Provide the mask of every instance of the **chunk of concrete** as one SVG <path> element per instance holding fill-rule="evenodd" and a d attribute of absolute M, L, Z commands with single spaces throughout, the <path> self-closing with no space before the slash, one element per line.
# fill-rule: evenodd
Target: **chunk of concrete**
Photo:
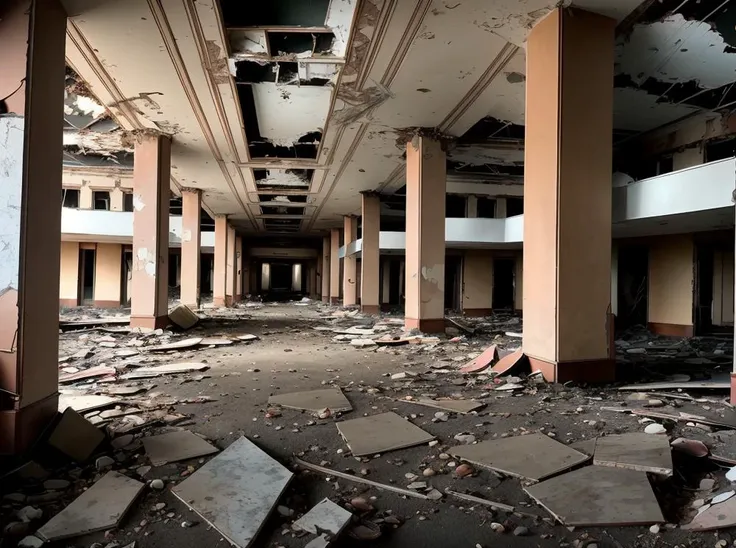
<path fill-rule="evenodd" d="M 183 304 L 179 304 L 169 311 L 169 320 L 174 324 L 184 330 L 190 329 L 198 323 L 199 317 L 187 306 Z"/>

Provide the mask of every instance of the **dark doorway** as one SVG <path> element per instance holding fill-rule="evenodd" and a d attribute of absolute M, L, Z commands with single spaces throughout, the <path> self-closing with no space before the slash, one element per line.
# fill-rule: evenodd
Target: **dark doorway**
<path fill-rule="evenodd" d="M 214 254 L 201 254 L 200 275 L 200 298 L 205 296 L 210 297 L 212 294 L 212 275 L 214 263 Z"/>
<path fill-rule="evenodd" d="M 462 257 L 456 256 L 446 256 L 445 261 L 445 309 L 453 311 L 459 311 L 460 295 L 460 287 L 461 273 Z"/>
<path fill-rule="evenodd" d="M 126 306 L 130 304 L 129 286 L 132 279 L 132 251 L 125 250 L 127 251 L 123 251 L 121 285 L 121 302 L 125 304 Z"/>
<path fill-rule="evenodd" d="M 95 258 L 96 254 L 94 249 L 80 249 L 79 254 L 79 301 L 80 305 L 94 305 L 94 289 L 95 267 Z"/>
<path fill-rule="evenodd" d="M 270 263 L 271 271 L 270 290 L 273 292 L 290 292 L 292 288 L 292 265 L 289 263 Z"/>
<path fill-rule="evenodd" d="M 615 325 L 617 329 L 624 329 L 636 325 L 647 326 L 648 304 L 648 247 L 640 245 L 622 246 L 618 250 L 618 311 Z"/>
<path fill-rule="evenodd" d="M 510 258 L 494 258 L 493 265 L 493 284 L 492 301 L 493 309 L 513 309 L 515 301 L 514 290 L 515 260 Z"/>

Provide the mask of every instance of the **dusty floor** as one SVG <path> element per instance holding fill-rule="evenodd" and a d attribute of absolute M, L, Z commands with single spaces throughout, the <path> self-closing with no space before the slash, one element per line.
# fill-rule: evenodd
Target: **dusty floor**
<path fill-rule="evenodd" d="M 456 443 L 455 434 L 472 433 L 479 441 L 539 430 L 566 444 L 607 434 L 644 430 L 639 417 L 599 409 L 625 404 L 626 395 L 611 388 L 570 387 L 526 382 L 525 389 L 507 393 L 484 388 L 488 381 L 477 381 L 456 373 L 438 373 L 436 367 L 456 368 L 495 340 L 503 349 L 518 348 L 521 339 L 485 333 L 451 342 L 449 335 L 439 344 L 359 348 L 333 340 L 334 334 L 314 327 L 373 323 L 368 319 L 330 317 L 331 309 L 317 305 L 280 304 L 224 312 L 221 321 L 211 319 L 182 336 L 255 334 L 261 338 L 253 343 L 180 352 L 161 356 L 161 362 L 180 361 L 206 362 L 211 368 L 202 373 L 155 378 L 149 384 L 157 385 L 141 398 L 160 402 L 172 397 L 168 413 L 181 413 L 191 418 L 174 426 L 202 434 L 222 449 L 244 434 L 288 468 L 294 456 L 339 470 L 366 474 L 370 480 L 407 487 L 406 473 L 415 473 L 439 490 L 449 489 L 516 506 L 520 514 L 507 514 L 448 497 L 436 502 L 413 499 L 343 480 L 331 481 L 317 473 L 299 472 L 280 503 L 296 513 L 292 518 L 274 512 L 252 547 L 304 547 L 309 537 L 295 537 L 288 528 L 295 518 L 325 497 L 342 504 L 357 496 L 368 498 L 377 511 L 367 519 L 399 517 L 400 527 L 382 523 L 383 535 L 377 540 L 359 542 L 344 534 L 333 546 L 517 546 L 714 546 L 718 540 L 734 541 L 736 532 L 689 533 L 664 525 L 656 535 L 647 527 L 567 528 L 553 522 L 548 513 L 525 495 L 519 479 L 501 477 L 480 468 L 473 477 L 455 478 L 451 459 L 442 461 L 438 456 Z M 135 540 L 138 548 L 228 546 L 228 542 L 166 489 L 161 492 L 146 489 L 118 530 L 58 542 L 52 546 L 126 545 Z M 437 437 L 440 443 L 433 447 L 425 445 L 383 454 L 360 462 L 352 456 L 335 428 L 334 421 L 393 410 Z M 707 460 L 675 456 L 675 475 L 671 479 L 653 484 L 668 523 L 681 523 L 691 500 L 708 494 L 698 493 L 698 481 L 710 474 L 717 480 L 714 493 L 729 487 L 721 468 Z M 320 420 L 306 413 L 284 408 L 280 417 L 266 420 L 267 398 L 272 394 L 320 388 L 329 384 L 340 386 L 355 409 L 341 417 Z M 447 422 L 433 422 L 436 410 L 399 400 L 427 394 L 482 399 L 487 407 L 470 415 L 449 414 Z M 736 422 L 736 413 L 723 403 L 725 392 L 696 393 L 710 401 L 696 402 L 668 399 L 660 411 L 708 414 Z M 735 430 L 714 431 L 668 423 L 671 438 L 682 436 L 706 441 L 715 454 L 736 457 Z M 81 477 L 60 499 L 42 507 L 47 517 L 58 511 L 95 478 L 94 463 L 75 472 L 73 465 L 51 477 Z M 102 335 L 114 337 L 122 347 L 133 335 L 73 331 L 60 334 L 60 356 L 68 356 Z M 144 479 L 163 478 L 171 486 L 204 462 L 196 459 L 153 468 Z M 143 448 L 123 454 L 115 468 L 135 478 L 137 468 L 148 463 Z M 9 522 L 18 506 L 4 502 L 2 524 Z M 391 380 L 390 375 L 404 371 L 418 374 L 405 380 Z M 156 426 L 144 429 L 143 435 L 162 432 L 173 427 Z M 421 477 L 427 465 L 438 473 L 431 478 Z M 491 523 L 503 523 L 506 533 L 494 532 Z M 528 535 L 514 536 L 517 527 L 528 528 Z M 205 403 L 172 403 L 204 397 Z M 684 358 L 670 362 L 685 368 Z M 8 535 L 0 546 L 13 546 Z M 157 511 L 152 507 L 163 501 L 165 509 Z M 718 349 L 731 344 L 715 341 Z"/>

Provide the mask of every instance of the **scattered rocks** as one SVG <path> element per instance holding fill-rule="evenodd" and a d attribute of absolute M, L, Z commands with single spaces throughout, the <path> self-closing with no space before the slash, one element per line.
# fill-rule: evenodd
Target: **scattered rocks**
<path fill-rule="evenodd" d="M 530 532 L 528 528 L 523 526 L 520 526 L 515 528 L 513 532 L 514 536 L 527 536 L 531 533 Z"/>
<path fill-rule="evenodd" d="M 434 469 L 430 467 L 428 467 L 423 470 L 422 475 L 425 477 L 431 477 L 436 475 L 436 473 Z"/>
<path fill-rule="evenodd" d="M 454 439 L 462 443 L 467 444 L 471 444 L 475 442 L 476 440 L 475 436 L 470 434 L 459 434 L 454 437 Z"/>
<path fill-rule="evenodd" d="M 361 497 L 355 497 L 350 502 L 351 506 L 360 512 L 368 512 L 373 510 L 373 506 L 365 499 Z"/>
<path fill-rule="evenodd" d="M 656 524 L 650 527 L 650 532 L 654 534 L 658 534 L 660 531 L 660 526 Z"/>
<path fill-rule="evenodd" d="M 473 467 L 468 464 L 464 463 L 460 465 L 455 469 L 455 475 L 460 478 L 466 477 L 472 475 L 474 471 Z"/>
<path fill-rule="evenodd" d="M 501 523 L 493 522 L 489 525 L 493 531 L 497 533 L 503 533 L 505 532 L 505 528 Z"/>
<path fill-rule="evenodd" d="M 427 487 L 427 483 L 425 482 L 420 482 L 416 481 L 418 482 L 413 482 L 408 485 L 407 488 L 410 489 L 415 490 L 426 489 Z"/>
<path fill-rule="evenodd" d="M 104 471 L 110 468 L 115 464 L 115 460 L 111 457 L 107 456 L 103 456 L 98 458 L 95 462 L 96 469 L 99 471 Z"/>
<path fill-rule="evenodd" d="M 58 479 L 51 479 L 44 481 L 43 485 L 45 489 L 50 490 L 65 490 L 70 486 L 70 482 L 68 480 Z"/>
<path fill-rule="evenodd" d="M 152 489 L 157 490 L 163 490 L 165 486 L 163 480 L 159 479 L 155 479 L 151 481 L 150 486 Z"/>
<path fill-rule="evenodd" d="M 18 548 L 40 548 L 44 543 L 44 541 L 35 536 L 27 536 L 21 540 L 18 544 Z"/>
<path fill-rule="evenodd" d="M 43 517 L 43 510 L 30 506 L 25 506 L 16 512 L 16 517 L 23 522 L 27 523 L 40 518 Z"/>
<path fill-rule="evenodd" d="M 645 426 L 644 432 L 650 434 L 665 434 L 667 431 L 665 427 L 660 424 L 656 423 L 652 423 Z"/>

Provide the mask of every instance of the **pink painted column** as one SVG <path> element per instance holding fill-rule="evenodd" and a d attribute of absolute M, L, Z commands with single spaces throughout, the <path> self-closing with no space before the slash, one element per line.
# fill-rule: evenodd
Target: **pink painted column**
<path fill-rule="evenodd" d="M 344 244 L 346 251 L 343 264 L 343 306 L 352 306 L 357 304 L 357 259 L 356 255 L 349 255 L 346 250 L 350 244 L 357 240 L 357 218 L 353 216 L 344 216 Z"/>
<path fill-rule="evenodd" d="M 330 298 L 330 236 L 324 236 L 322 244 L 321 280 L 321 300 L 324 302 L 329 302 Z"/>
<path fill-rule="evenodd" d="M 380 199 L 378 195 L 365 193 L 362 196 L 362 242 L 361 265 L 361 311 L 375 315 L 380 312 L 379 296 L 380 292 L 380 252 L 379 245 L 380 223 Z"/>
<path fill-rule="evenodd" d="M 340 264 L 339 253 L 340 233 L 339 229 L 332 229 L 330 235 L 330 274 L 329 278 L 330 286 L 330 304 L 338 304 L 340 299 Z"/>
<path fill-rule="evenodd" d="M 440 141 L 419 135 L 407 143 L 406 204 L 406 274 L 405 327 L 431 333 L 444 331 L 445 228 L 446 156 Z"/>
<path fill-rule="evenodd" d="M 29 448 L 56 415 L 58 407 L 58 318 L 60 270 L 61 210 L 58 199 L 62 178 L 63 101 L 65 73 L 64 49 L 65 45 L 66 13 L 58 0 L 4 2 L 0 23 L 0 94 L 9 115 L 0 115 L 0 214 L 2 218 L 2 232 L 0 236 L 0 390 L 0 454 L 18 454 Z"/>
<path fill-rule="evenodd" d="M 227 247 L 228 231 L 227 216 L 215 216 L 215 238 L 214 261 L 213 300 L 213 305 L 221 307 L 226 306 L 226 289 L 227 267 Z"/>
<path fill-rule="evenodd" d="M 181 292 L 180 299 L 183 304 L 195 309 L 199 307 L 200 301 L 200 254 L 201 234 L 200 229 L 201 207 L 201 191 L 197 189 L 182 189 L 182 221 L 181 266 Z"/>
<path fill-rule="evenodd" d="M 235 298 L 236 262 L 236 245 L 235 230 L 232 226 L 228 225 L 227 236 L 226 281 L 226 288 L 225 292 L 226 296 L 226 306 L 232 306 L 234 302 Z"/>
<path fill-rule="evenodd" d="M 169 136 L 145 134 L 138 136 L 135 146 L 134 166 L 133 262 L 132 285 L 131 326 L 155 329 L 165 327 L 168 322 L 168 285 L 170 164 L 171 142 Z"/>
<path fill-rule="evenodd" d="M 243 242 L 241 236 L 236 236 L 235 241 L 236 267 L 235 294 L 235 301 L 238 302 L 242 300 L 243 290 L 243 250 L 242 252 Z"/>

